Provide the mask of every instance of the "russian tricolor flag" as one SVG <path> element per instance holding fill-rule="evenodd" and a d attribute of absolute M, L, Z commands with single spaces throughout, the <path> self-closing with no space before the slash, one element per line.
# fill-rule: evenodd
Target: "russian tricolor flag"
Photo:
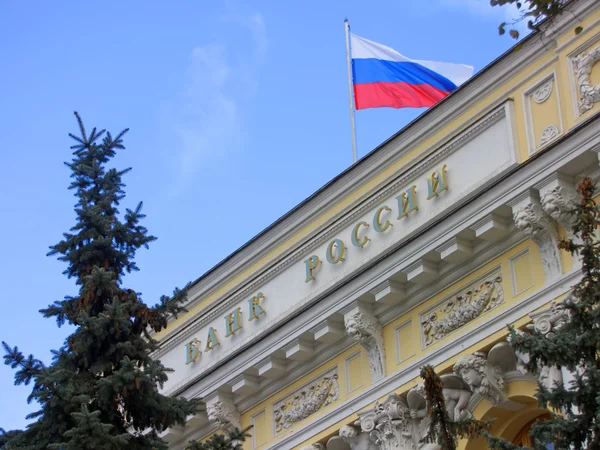
<path fill-rule="evenodd" d="M 388 47 L 351 34 L 352 71 L 355 106 L 356 110 L 369 108 L 384 107 L 402 108 L 407 107 L 430 107 L 448 95 L 473 75 L 473 67 L 460 64 L 427 61 L 411 60 Z"/>

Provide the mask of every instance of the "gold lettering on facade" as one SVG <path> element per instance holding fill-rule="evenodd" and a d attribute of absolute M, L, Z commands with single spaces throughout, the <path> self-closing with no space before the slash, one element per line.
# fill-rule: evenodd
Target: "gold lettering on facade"
<path fill-rule="evenodd" d="M 207 352 L 213 349 L 217 346 L 221 344 L 220 343 L 216 335 L 216 330 L 212 327 L 210 327 L 208 333 L 207 343 L 206 345 L 205 352 Z"/>
<path fill-rule="evenodd" d="M 261 317 L 259 316 L 266 314 L 265 310 L 260 306 L 260 300 L 265 298 L 264 293 L 260 292 L 248 300 L 249 304 L 249 317 L 248 321 L 252 321 Z"/>
<path fill-rule="evenodd" d="M 370 239 L 366 236 L 366 235 L 361 238 L 359 238 L 359 230 L 362 225 L 366 228 L 370 226 L 367 222 L 361 221 L 354 226 L 352 233 L 351 240 L 353 245 L 360 248 L 364 247 Z"/>
<path fill-rule="evenodd" d="M 197 347 L 200 345 L 200 341 L 195 337 L 193 340 L 185 344 L 186 352 L 186 365 L 190 364 L 194 362 L 198 359 L 200 355 L 200 351 Z"/>
<path fill-rule="evenodd" d="M 376 210 L 373 220 L 373 227 L 376 232 L 383 232 L 392 226 L 391 222 L 387 219 L 383 225 L 381 222 L 381 214 L 385 211 L 392 211 L 387 205 L 383 205 Z"/>
<path fill-rule="evenodd" d="M 314 255 L 312 255 L 312 256 L 305 260 L 306 277 L 305 282 L 309 282 L 315 279 L 314 275 L 313 274 L 315 270 L 319 267 L 321 261 L 320 260 L 318 256 Z"/>
<path fill-rule="evenodd" d="M 327 248 L 326 257 L 327 261 L 332 264 L 336 264 L 341 261 L 342 263 L 344 260 L 344 256 L 346 248 L 342 240 L 340 239 L 333 239 L 329 244 Z M 336 254 L 334 256 L 334 249 Z"/>
<path fill-rule="evenodd" d="M 238 307 L 232 312 L 225 317 L 226 334 L 225 337 L 227 338 L 234 334 L 242 328 L 241 319 L 241 308 Z"/>
<path fill-rule="evenodd" d="M 399 211 L 398 220 L 408 216 L 411 212 L 418 211 L 418 207 L 416 199 L 416 186 L 413 186 L 407 190 L 397 197 Z"/>
<path fill-rule="evenodd" d="M 446 176 L 446 165 L 443 165 L 441 168 L 433 172 L 427 177 L 428 191 L 428 200 L 438 196 L 442 192 L 448 189 L 448 186 Z"/>

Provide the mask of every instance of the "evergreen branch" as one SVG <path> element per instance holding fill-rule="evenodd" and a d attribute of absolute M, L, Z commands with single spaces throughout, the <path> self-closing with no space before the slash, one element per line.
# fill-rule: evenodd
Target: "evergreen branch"
<path fill-rule="evenodd" d="M 451 420 L 448 413 L 443 393 L 444 388 L 442 381 L 436 373 L 432 366 L 428 365 L 421 368 L 420 376 L 424 379 L 424 388 L 427 405 L 427 413 L 431 418 L 429 431 L 425 437 L 424 441 L 430 443 L 436 443 L 440 445 L 442 450 L 456 450 L 456 441 L 458 438 L 465 439 L 469 439 L 487 435 L 491 427 L 492 422 L 488 420 L 464 419 L 460 420 Z"/>
<path fill-rule="evenodd" d="M 249 427 L 243 430 L 237 429 L 237 428 L 230 432 L 229 432 L 227 436 L 219 433 L 215 434 L 205 442 L 194 441 L 190 441 L 190 445 L 185 450 L 242 450 L 242 444 L 248 437 L 252 437 L 249 431 L 252 427 Z"/>
<path fill-rule="evenodd" d="M 43 363 L 39 360 L 35 359 L 32 354 L 26 357 L 18 349 L 18 347 L 11 348 L 7 343 L 3 341 L 2 345 L 5 351 L 4 359 L 4 363 L 14 369 L 18 367 L 20 368 L 15 374 L 14 381 L 16 386 L 21 384 L 28 385 L 41 371 L 44 367 Z"/>

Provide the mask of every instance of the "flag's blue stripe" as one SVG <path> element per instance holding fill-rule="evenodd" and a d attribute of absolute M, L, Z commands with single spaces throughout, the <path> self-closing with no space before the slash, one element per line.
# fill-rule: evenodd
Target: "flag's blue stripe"
<path fill-rule="evenodd" d="M 454 83 L 441 75 L 417 63 L 411 62 L 398 62 L 367 58 L 358 58 L 352 60 L 353 80 L 355 84 L 361 84 L 381 82 L 404 82 L 410 84 L 427 84 L 433 86 L 441 91 L 450 92 L 454 91 L 457 87 Z"/>

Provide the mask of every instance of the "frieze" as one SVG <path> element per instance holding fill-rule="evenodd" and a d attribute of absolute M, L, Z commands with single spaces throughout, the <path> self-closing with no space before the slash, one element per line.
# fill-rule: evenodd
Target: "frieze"
<path fill-rule="evenodd" d="M 328 372 L 295 391 L 273 405 L 273 413 L 275 424 L 275 431 L 278 433 L 290 428 L 296 423 L 307 418 L 318 411 L 336 401 L 340 398 L 338 367 L 336 366 Z"/>
<path fill-rule="evenodd" d="M 497 109 L 465 130 L 422 161 L 416 164 L 411 170 L 395 180 L 386 188 L 381 190 L 367 201 L 347 215 L 333 226 L 321 233 L 314 239 L 286 258 L 262 276 L 251 283 L 237 293 L 230 296 L 225 295 L 225 300 L 220 302 L 209 314 L 202 315 L 185 326 L 187 331 L 183 333 L 181 338 L 171 340 L 162 347 L 154 357 L 159 357 L 167 351 L 181 344 L 181 339 L 185 341 L 189 339 L 197 329 L 205 326 L 216 317 L 229 310 L 236 304 L 284 271 L 299 260 L 313 249 L 319 246 L 378 204 L 384 199 L 400 189 L 408 181 L 416 176 L 421 172 L 429 169 L 446 157 L 458 150 L 467 143 L 507 116 L 506 105 Z M 194 303 L 193 300 L 188 306 L 188 310 Z"/>
<path fill-rule="evenodd" d="M 499 266 L 483 278 L 463 289 L 458 293 L 444 300 L 431 310 L 421 316 L 421 327 L 423 341 L 426 347 L 443 339 L 453 332 L 491 310 L 504 303 L 505 299 L 502 283 L 501 267 Z"/>

